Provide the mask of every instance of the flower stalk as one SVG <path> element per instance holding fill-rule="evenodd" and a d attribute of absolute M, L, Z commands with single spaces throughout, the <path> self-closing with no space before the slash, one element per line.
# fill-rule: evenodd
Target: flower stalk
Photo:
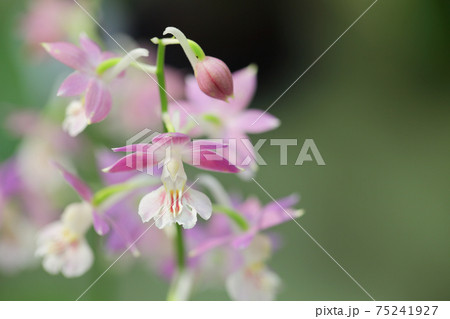
<path fill-rule="evenodd" d="M 164 66 L 165 56 L 165 45 L 162 40 L 158 40 L 157 58 L 156 67 L 156 73 L 159 89 L 162 119 L 163 119 L 165 132 L 174 132 L 175 130 L 168 116 L 168 101 L 165 82 Z M 186 256 L 183 232 L 182 226 L 177 223 L 175 224 L 176 230 L 174 242 L 175 244 L 175 250 L 177 262 L 177 269 L 168 293 L 167 300 L 177 300 L 178 292 L 181 280 L 184 276 L 186 264 Z"/>
<path fill-rule="evenodd" d="M 161 105 L 161 115 L 164 123 L 164 127 L 166 132 L 174 132 L 175 130 L 169 118 L 168 113 L 168 101 L 165 82 L 164 66 L 165 60 L 165 45 L 160 41 L 158 41 L 157 57 L 156 68 L 156 75 L 159 88 L 159 92 Z"/>

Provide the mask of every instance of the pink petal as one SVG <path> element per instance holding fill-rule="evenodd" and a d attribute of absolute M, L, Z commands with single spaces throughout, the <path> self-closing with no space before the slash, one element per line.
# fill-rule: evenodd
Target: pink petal
<path fill-rule="evenodd" d="M 217 150 L 222 149 L 228 147 L 228 145 L 224 144 L 224 143 L 212 140 L 195 140 L 188 146 L 194 150 L 206 149 L 213 150 Z"/>
<path fill-rule="evenodd" d="M 101 62 L 102 54 L 101 50 L 97 44 L 89 38 L 86 34 L 82 34 L 80 37 L 80 44 L 82 48 L 94 68 L 99 62 Z"/>
<path fill-rule="evenodd" d="M 123 172 L 135 170 L 142 170 L 145 168 L 154 166 L 157 162 L 154 157 L 152 153 L 132 153 L 120 159 L 114 164 L 107 168 L 103 169 L 103 171 L 108 173 Z"/>
<path fill-rule="evenodd" d="M 192 157 L 188 155 L 183 157 L 183 161 L 189 164 L 202 169 L 213 171 L 231 173 L 237 173 L 241 171 L 238 167 L 232 164 L 226 159 L 220 155 L 214 152 L 209 150 L 198 149 L 192 151 Z"/>
<path fill-rule="evenodd" d="M 186 80 L 186 95 L 188 100 L 194 109 L 198 109 L 198 111 L 207 111 L 208 107 L 213 103 L 216 105 L 227 105 L 227 103 L 222 101 L 213 99 L 202 92 L 198 85 L 196 78 L 193 76 L 189 76 Z"/>
<path fill-rule="evenodd" d="M 93 214 L 93 225 L 96 232 L 101 236 L 102 236 L 108 233 L 110 229 L 109 225 L 108 224 L 104 218 L 99 214 L 95 212 Z"/>
<path fill-rule="evenodd" d="M 103 168 L 111 165 L 121 157 L 117 154 L 112 153 L 105 149 L 103 149 L 97 152 L 96 151 L 96 156 L 97 168 L 101 170 Z M 105 185 L 109 185 L 123 183 L 135 175 L 136 172 L 128 172 L 113 174 L 106 174 L 102 172 L 101 177 Z"/>
<path fill-rule="evenodd" d="M 249 245 L 253 239 L 257 232 L 257 230 L 258 229 L 254 228 L 245 233 L 236 237 L 231 243 L 232 247 L 236 249 L 243 249 L 249 246 Z"/>
<path fill-rule="evenodd" d="M 111 95 L 107 88 L 99 81 L 93 78 L 88 86 L 85 98 L 86 115 L 90 123 L 94 123 L 102 121 L 108 114 L 111 110 L 112 100 Z"/>
<path fill-rule="evenodd" d="M 254 109 L 250 109 L 242 113 L 239 117 L 236 124 L 237 126 L 242 128 L 245 132 L 254 134 L 258 133 L 262 133 L 277 128 L 280 124 L 280 120 L 268 113 L 264 113 L 263 111 Z"/>
<path fill-rule="evenodd" d="M 150 148 L 153 145 L 151 144 L 147 144 L 144 143 L 140 144 L 136 144 L 128 145 L 120 147 L 115 148 L 111 149 L 115 152 L 147 152 Z"/>
<path fill-rule="evenodd" d="M 77 71 L 68 76 L 61 85 L 57 93 L 58 96 L 73 96 L 80 95 L 87 89 L 89 82 L 90 77 Z"/>
<path fill-rule="evenodd" d="M 84 71 L 88 71 L 90 68 L 89 62 L 85 52 L 76 46 L 70 43 L 64 42 L 55 42 L 53 43 L 44 43 L 43 45 L 46 50 L 52 57 L 66 65 L 76 70 Z"/>
<path fill-rule="evenodd" d="M 195 257 L 203 254 L 217 247 L 225 244 L 229 242 L 232 238 L 232 236 L 224 236 L 222 237 L 210 238 L 206 241 L 195 248 L 189 252 L 189 257 Z"/>
<path fill-rule="evenodd" d="M 233 108 L 235 110 L 241 110 L 246 108 L 250 103 L 255 93 L 257 84 L 257 66 L 251 65 L 243 69 L 237 71 L 233 73 L 234 91 L 234 98 L 230 99 L 229 103 Z"/>
<path fill-rule="evenodd" d="M 82 181 L 76 176 L 65 169 L 64 167 L 57 163 L 54 163 L 57 168 L 62 172 L 63 176 L 66 180 L 72 187 L 80 196 L 83 199 L 88 202 L 91 202 L 92 197 L 92 193 L 89 187 Z"/>
<path fill-rule="evenodd" d="M 118 56 L 112 52 L 106 51 L 104 52 L 102 52 L 101 57 L 101 61 L 103 61 L 113 58 Z"/>
<path fill-rule="evenodd" d="M 151 219 L 158 215 L 163 207 L 163 203 L 165 192 L 164 185 L 159 188 L 149 193 L 142 198 L 139 204 L 138 212 L 141 217 L 143 222 L 147 222 Z"/>
<path fill-rule="evenodd" d="M 285 212 L 284 210 L 278 211 L 270 211 L 264 212 L 264 213 L 261 220 L 259 224 L 259 229 L 267 229 L 292 220 L 292 218 L 296 218 L 300 217 L 303 213 L 303 211 L 295 211 L 290 209 Z"/>
<path fill-rule="evenodd" d="M 299 202 L 300 198 L 297 194 L 293 194 L 286 197 L 279 199 L 275 202 L 270 202 L 272 203 L 267 204 L 264 210 L 271 211 L 278 211 L 282 212 L 284 210 L 280 207 L 282 207 L 286 210 L 297 204 Z"/>
<path fill-rule="evenodd" d="M 188 135 L 180 133 L 174 132 L 170 133 L 166 133 L 160 134 L 153 138 L 152 142 L 156 144 L 157 143 L 160 145 L 162 145 L 170 142 L 171 144 L 178 145 L 182 145 L 187 143 L 190 141 L 190 137 Z"/>

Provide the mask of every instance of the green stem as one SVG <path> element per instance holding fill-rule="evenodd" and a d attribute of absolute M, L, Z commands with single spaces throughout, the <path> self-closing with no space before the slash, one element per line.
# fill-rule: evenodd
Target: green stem
<path fill-rule="evenodd" d="M 156 75 L 158 83 L 160 96 L 161 108 L 161 112 L 162 118 L 166 132 L 174 132 L 175 130 L 169 118 L 168 113 L 168 101 L 165 82 L 164 66 L 165 56 L 165 46 L 161 41 L 158 44 L 157 56 L 156 69 Z"/>
<path fill-rule="evenodd" d="M 163 114 L 168 112 L 168 101 L 165 86 L 165 76 L 164 72 L 165 54 L 165 45 L 164 45 L 160 43 L 158 46 L 157 55 L 157 67 L 156 72 L 157 80 L 159 85 L 159 89 L 161 105 L 161 110 Z"/>
<path fill-rule="evenodd" d="M 185 267 L 186 267 L 185 250 L 184 239 L 182 226 L 178 224 L 176 224 L 176 235 L 175 246 L 177 257 L 177 261 L 178 269 L 180 272 L 184 271 Z"/>
<path fill-rule="evenodd" d="M 96 69 L 96 73 L 100 76 L 109 69 L 117 65 L 122 59 L 121 57 L 116 57 L 118 58 L 112 58 L 104 61 L 99 64 Z M 143 71 L 147 73 L 152 73 L 152 74 L 156 72 L 156 67 L 154 66 L 139 62 L 132 62 L 130 65 Z"/>
<path fill-rule="evenodd" d="M 203 60 L 205 58 L 205 54 L 203 50 L 195 41 L 188 39 L 187 40 L 189 45 L 199 60 Z M 180 43 L 178 39 L 172 38 L 166 38 L 160 39 L 156 37 L 150 40 L 156 44 L 160 43 L 164 45 L 179 45 Z"/>
<path fill-rule="evenodd" d="M 165 83 L 164 66 L 165 44 L 160 41 L 159 40 L 158 44 L 156 70 L 156 75 L 159 86 L 159 90 L 161 105 L 161 111 L 165 132 L 175 132 L 174 128 L 168 116 L 168 101 Z M 173 300 L 177 298 L 177 293 L 181 278 L 183 278 L 186 266 L 186 257 L 182 225 L 176 224 L 176 236 L 174 240 L 177 263 L 177 270 L 172 281 L 167 297 L 167 300 Z"/>

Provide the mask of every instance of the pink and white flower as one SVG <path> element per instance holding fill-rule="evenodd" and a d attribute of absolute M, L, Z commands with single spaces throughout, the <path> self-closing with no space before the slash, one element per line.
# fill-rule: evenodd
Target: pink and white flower
<path fill-rule="evenodd" d="M 81 203 L 74 203 L 66 207 L 62 215 L 60 220 L 50 224 L 40 231 L 37 241 L 37 245 L 36 256 L 43 257 L 43 266 L 45 270 L 51 274 L 57 274 L 60 272 L 66 277 L 77 277 L 82 275 L 92 266 L 94 257 L 93 253 L 84 236 L 86 232 L 92 224 L 92 209 L 88 203 L 83 202 Z"/>
<path fill-rule="evenodd" d="M 111 109 L 112 103 L 112 97 L 108 86 L 111 81 L 116 78 L 132 63 L 138 58 L 144 56 L 148 56 L 148 50 L 140 48 L 130 51 L 125 57 L 109 66 L 102 65 L 102 63 L 114 57 L 113 53 L 107 52 L 102 52 L 98 45 L 84 34 L 80 35 L 80 48 L 70 43 L 64 42 L 44 43 L 43 46 L 51 56 L 66 65 L 76 70 L 67 77 L 61 85 L 58 91 L 58 96 L 82 96 L 80 104 L 70 104 L 64 127 L 67 132 L 72 135 L 78 134 L 86 125 L 102 121 L 107 116 Z M 83 110 L 86 116 L 81 116 L 81 114 Z"/>
<path fill-rule="evenodd" d="M 115 149 L 115 151 L 132 151 L 133 153 L 124 157 L 104 171 L 111 172 L 119 172 L 148 167 L 153 168 L 162 162 L 163 166 L 161 177 L 163 186 L 143 197 L 139 205 L 139 214 L 144 222 L 154 219 L 157 227 L 162 228 L 173 223 L 177 223 L 188 229 L 193 227 L 196 223 L 198 214 L 204 219 L 209 219 L 212 212 L 212 204 L 206 195 L 189 187 L 186 188 L 187 177 L 184 169 L 183 162 L 196 166 L 203 169 L 222 172 L 236 173 L 240 170 L 213 150 L 222 149 L 224 146 L 215 142 L 203 141 L 197 141 L 191 142 L 189 136 L 179 133 L 164 133 L 154 137 L 151 144 L 141 144 L 131 145 Z"/>
<path fill-rule="evenodd" d="M 229 98 L 227 102 L 212 98 L 206 95 L 200 89 L 194 77 L 188 77 L 186 83 L 186 93 L 187 101 L 182 103 L 183 107 L 195 117 L 200 122 L 201 132 L 199 132 L 197 127 L 190 133 L 195 134 L 206 135 L 210 138 L 220 138 L 230 142 L 228 158 L 241 167 L 256 169 L 253 148 L 249 142 L 248 134 L 262 133 L 277 128 L 281 122 L 275 117 L 258 109 L 247 109 L 255 93 L 257 81 L 257 69 L 253 64 L 248 67 L 233 73 L 234 92 L 234 96 Z M 179 108 L 175 103 L 169 106 L 174 109 Z M 231 141 L 236 143 L 236 147 L 231 147 Z M 185 119 L 188 123 L 189 118 Z"/>

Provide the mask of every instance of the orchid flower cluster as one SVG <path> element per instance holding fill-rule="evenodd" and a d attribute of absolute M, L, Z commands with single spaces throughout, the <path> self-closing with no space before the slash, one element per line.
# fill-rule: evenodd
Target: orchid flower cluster
<path fill-rule="evenodd" d="M 1 259 L 0 270 L 23 269 L 41 258 L 43 268 L 50 274 L 61 274 L 68 278 L 82 276 L 91 268 L 95 259 L 90 230 L 103 237 L 104 249 L 111 255 L 129 251 L 137 258 L 145 260 L 156 273 L 170 281 L 168 300 L 186 300 L 196 291 L 214 286 L 224 287 L 233 300 L 274 300 L 281 286 L 281 278 L 268 267 L 269 260 L 280 245 L 279 237 L 266 232 L 270 228 L 301 216 L 304 211 L 294 208 L 300 199 L 295 194 L 264 205 L 255 197 L 244 198 L 238 193 L 225 190 L 219 180 L 220 175 L 205 172 L 235 174 L 242 183 L 256 173 L 257 167 L 252 146 L 247 143 L 248 135 L 270 131 L 281 124 L 276 117 L 256 109 L 247 109 L 255 93 L 257 70 L 254 64 L 232 73 L 224 62 L 214 57 L 206 56 L 202 48 L 174 27 L 167 27 L 164 33 L 165 37 L 150 40 L 156 45 L 156 64 L 149 63 L 154 52 L 143 47 L 119 54 L 101 50 L 100 46 L 83 32 L 77 44 L 61 41 L 42 43 L 43 48 L 52 57 L 73 70 L 60 85 L 57 94 L 66 104 L 65 118 L 60 127 L 31 112 L 17 113 L 8 119 L 12 131 L 22 136 L 23 140 L 16 155 L 1 166 L 0 173 L 0 254 L 10 256 Z M 115 143 L 125 136 L 150 128 L 152 133 L 151 139 L 107 150 L 89 140 L 88 127 L 103 121 L 105 130 Z M 165 48 L 179 44 L 192 66 L 193 74 L 184 79 L 180 72 L 164 65 Z M 83 168 L 89 166 L 101 177 L 97 183 L 89 183 L 73 172 L 81 164 Z M 71 202 L 66 200 L 71 194 L 61 196 L 63 180 L 79 197 Z M 94 165 L 76 154 L 90 149 L 96 160 Z"/>

